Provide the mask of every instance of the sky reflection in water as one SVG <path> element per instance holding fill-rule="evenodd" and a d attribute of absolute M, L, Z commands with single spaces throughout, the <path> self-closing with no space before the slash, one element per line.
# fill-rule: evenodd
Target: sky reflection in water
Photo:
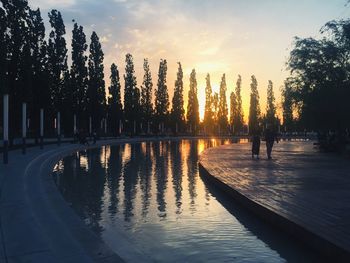
<path fill-rule="evenodd" d="M 203 182 L 198 171 L 198 154 L 206 148 L 229 143 L 229 140 L 210 139 L 212 140 L 194 140 L 151 142 L 110 146 L 79 152 L 65 158 L 56 165 L 53 174 L 55 181 L 66 200 L 78 214 L 110 247 L 127 260 L 138 261 L 137 256 L 151 261 L 184 262 L 221 262 L 225 261 L 264 262 L 293 262 L 312 261 L 315 257 L 267 226 L 238 208 L 207 183 Z"/>

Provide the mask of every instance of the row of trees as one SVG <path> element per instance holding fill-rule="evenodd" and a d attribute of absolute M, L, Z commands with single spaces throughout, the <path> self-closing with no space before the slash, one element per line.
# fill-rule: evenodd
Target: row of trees
<path fill-rule="evenodd" d="M 167 60 L 161 60 L 159 65 L 157 85 L 154 91 L 152 77 L 148 60 L 144 60 L 144 76 L 140 89 L 137 83 L 132 54 L 127 54 L 125 60 L 124 89 L 124 100 L 122 104 L 120 76 L 117 65 L 112 64 L 110 68 L 110 85 L 106 96 L 104 76 L 104 55 L 97 32 L 92 32 L 88 46 L 83 27 L 73 20 L 71 51 L 71 65 L 68 67 L 68 50 L 65 38 L 66 30 L 60 11 L 53 10 L 48 13 L 49 21 L 51 28 L 48 37 L 45 36 L 45 29 L 40 9 L 32 10 L 26 0 L 1 0 L 0 13 L 0 80 L 1 94 L 10 94 L 10 133 L 13 138 L 19 136 L 21 129 L 21 107 L 23 102 L 28 103 L 29 128 L 35 138 L 39 135 L 39 109 L 45 109 L 45 130 L 54 134 L 54 120 L 58 111 L 62 115 L 61 126 L 65 135 L 72 135 L 75 129 L 99 130 L 106 125 L 115 136 L 122 130 L 132 134 L 153 132 L 160 133 L 171 130 L 175 133 L 189 132 L 197 135 L 201 124 L 207 134 L 238 132 L 242 132 L 244 125 L 241 92 L 241 77 L 238 78 L 235 90 L 230 97 L 230 119 L 228 119 L 228 110 L 226 98 L 227 87 L 225 73 L 222 77 L 219 93 L 212 93 L 209 73 L 206 78 L 206 97 L 204 122 L 200 123 L 199 114 L 198 91 L 195 69 L 191 71 L 186 116 L 183 95 L 184 91 L 182 66 L 179 61 L 171 109 L 167 83 Z M 258 91 L 256 78 L 252 76 L 251 91 L 251 106 L 249 116 L 249 126 L 257 130 L 261 122 Z M 270 99 L 266 118 L 273 122 L 276 115 L 272 86 L 270 81 Z"/>

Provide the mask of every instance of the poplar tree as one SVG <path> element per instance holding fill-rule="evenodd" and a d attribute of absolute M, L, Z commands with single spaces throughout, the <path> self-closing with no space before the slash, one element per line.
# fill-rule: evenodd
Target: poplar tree
<path fill-rule="evenodd" d="M 134 126 L 139 119 L 140 107 L 139 105 L 140 95 L 139 89 L 137 87 L 137 83 L 134 68 L 133 58 L 131 54 L 126 54 L 126 58 L 125 62 L 126 62 L 124 78 L 124 113 L 126 124 L 126 128 L 128 131 L 133 133 L 134 129 Z"/>
<path fill-rule="evenodd" d="M 207 74 L 206 79 L 206 83 L 205 94 L 206 98 L 205 103 L 204 124 L 205 130 L 210 133 L 212 129 L 213 125 L 213 118 L 214 116 L 212 104 L 213 103 L 212 94 L 212 89 L 210 81 L 210 76 L 211 75 Z"/>
<path fill-rule="evenodd" d="M 183 88 L 183 72 L 182 67 L 180 62 L 178 62 L 177 80 L 176 78 L 175 83 L 174 95 L 172 101 L 172 108 L 171 113 L 173 125 L 175 125 L 175 129 L 174 129 L 176 132 L 176 124 L 178 128 L 178 131 L 182 131 L 183 129 L 185 117 L 184 116 L 185 112 L 184 109 Z"/>
<path fill-rule="evenodd" d="M 251 134 L 259 130 L 260 114 L 260 110 L 259 95 L 257 87 L 258 85 L 257 81 L 254 75 L 252 75 L 251 78 L 251 83 L 250 85 L 251 89 L 250 100 L 249 119 L 249 133 Z"/>
<path fill-rule="evenodd" d="M 141 97 L 140 104 L 141 106 L 143 119 L 147 125 L 147 127 L 146 129 L 148 133 L 148 127 L 149 127 L 153 112 L 152 95 L 152 90 L 153 86 L 151 73 L 149 65 L 148 59 L 144 59 L 143 68 L 144 70 L 143 83 L 141 87 Z"/>
<path fill-rule="evenodd" d="M 273 84 L 271 80 L 268 81 L 267 95 L 266 114 L 266 120 L 267 124 L 271 125 L 275 125 L 276 123 L 276 112 L 275 99 L 273 89 Z"/>
<path fill-rule="evenodd" d="M 237 106 L 236 109 L 237 110 L 236 113 L 234 120 L 234 129 L 235 133 L 239 133 L 242 131 L 244 123 L 244 116 L 242 104 L 241 87 L 242 80 L 240 75 L 238 75 L 238 78 L 236 83 L 235 94 Z"/>
<path fill-rule="evenodd" d="M 235 92 L 231 92 L 230 97 L 230 122 L 229 122 L 231 126 L 233 134 L 234 133 L 236 133 L 236 122 L 234 122 L 238 119 L 237 116 L 238 111 L 237 108 L 237 100 Z"/>
<path fill-rule="evenodd" d="M 283 118 L 283 122 L 284 130 L 287 131 L 291 131 L 293 127 L 293 108 L 292 89 L 288 79 L 284 82 L 284 87 L 282 90 L 282 100 Z"/>
<path fill-rule="evenodd" d="M 7 73 L 5 88 L 8 92 L 10 98 L 17 98 L 9 101 L 9 120 L 20 120 L 21 116 L 21 105 L 24 99 L 26 100 L 25 95 L 25 86 L 22 73 L 24 72 L 25 68 L 23 64 L 23 60 L 28 40 L 28 29 L 27 25 L 28 13 L 28 6 L 27 1 L 20 0 L 18 1 L 2 1 L 3 12 L 3 17 L 6 21 L 1 27 L 3 28 L 5 35 L 0 37 L 4 37 L 3 44 L 7 45 L 1 52 L 7 51 L 7 57 L 4 61 L 5 65 L 5 74 Z M 14 121 L 10 121 L 9 124 L 10 146 L 15 136 L 19 135 L 20 126 L 20 122 Z"/>
<path fill-rule="evenodd" d="M 105 85 L 104 76 L 104 64 L 103 66 L 104 55 L 99 38 L 96 33 L 97 32 L 92 32 L 90 45 L 89 49 L 90 53 L 88 61 L 88 74 L 89 78 L 88 83 L 87 96 L 88 112 L 92 119 L 92 125 L 93 129 L 97 129 L 100 125 L 101 120 L 105 117 L 106 101 Z"/>
<path fill-rule="evenodd" d="M 155 105 L 155 112 L 158 124 L 162 125 L 163 128 L 163 126 L 168 114 L 169 103 L 169 99 L 167 87 L 166 83 L 167 65 L 167 61 L 165 60 L 161 60 L 160 62 L 158 75 L 158 79 L 157 88 L 155 92 L 155 98 L 156 96 Z"/>
<path fill-rule="evenodd" d="M 88 71 L 86 65 L 87 57 L 85 54 L 88 46 L 86 42 L 86 36 L 83 31 L 83 27 L 77 25 L 79 24 L 75 23 L 72 32 L 72 41 L 71 45 L 72 49 L 72 63 L 70 71 L 70 86 L 72 97 L 72 112 L 77 115 L 78 127 L 82 125 L 83 123 L 82 119 L 88 117 L 82 115 L 86 112 L 87 88 L 87 80 Z"/>
<path fill-rule="evenodd" d="M 225 74 L 223 74 L 221 81 L 220 87 L 219 98 L 218 117 L 218 122 L 220 129 L 220 131 L 222 131 L 226 132 L 228 124 L 228 120 L 227 118 L 228 114 L 228 110 L 226 98 L 226 90 L 227 90 Z"/>
<path fill-rule="evenodd" d="M 108 122 L 113 134 L 115 135 L 119 135 L 119 125 L 120 121 L 122 118 L 122 112 L 121 93 L 121 89 L 119 73 L 117 66 L 113 63 L 111 66 L 110 85 L 108 89 L 109 89 L 108 103 Z"/>
<path fill-rule="evenodd" d="M 1 6 L 0 9 L 0 94 L 1 98 L 2 98 L 4 94 L 8 94 L 9 91 L 8 88 L 7 76 L 8 72 L 8 39 L 9 37 L 7 31 L 7 19 L 8 19 L 5 11 Z M 3 101 L 4 100 L 0 99 L 0 108 L 3 109 Z M 0 116 L 0 122 L 3 123 L 3 117 L 1 113 Z"/>
<path fill-rule="evenodd" d="M 67 53 L 66 42 L 64 36 L 66 34 L 65 27 L 62 17 L 60 12 L 54 9 L 49 14 L 49 21 L 53 31 L 50 32 L 48 46 L 48 62 L 50 74 L 50 89 L 52 105 L 54 111 L 62 111 L 63 107 L 69 105 L 63 105 L 63 101 L 65 100 L 64 81 L 63 77 L 64 73 L 68 69 L 67 62 Z"/>
<path fill-rule="evenodd" d="M 27 106 L 29 115 L 31 122 L 31 128 L 36 131 L 34 136 L 38 137 L 39 135 L 40 120 L 39 116 L 40 108 L 43 108 L 47 110 L 51 108 L 50 104 L 51 96 L 50 98 L 49 77 L 49 71 L 47 51 L 48 48 L 45 39 L 45 29 L 43 20 L 39 9 L 35 10 L 29 10 L 29 16 L 28 27 L 30 31 L 29 36 L 31 45 L 31 50 L 32 66 L 28 69 L 32 69 L 31 79 L 31 88 L 32 96 L 30 101 L 30 105 Z"/>
<path fill-rule="evenodd" d="M 197 132 L 199 124 L 199 107 L 197 93 L 197 87 L 196 74 L 195 69 L 193 69 L 190 76 L 190 87 L 188 95 L 187 114 L 187 121 L 190 127 L 191 132 L 195 135 Z"/>
<path fill-rule="evenodd" d="M 218 116 L 219 100 L 219 94 L 216 92 L 215 91 L 212 97 L 212 101 L 213 117 L 215 125 L 219 124 L 218 123 Z"/>
<path fill-rule="evenodd" d="M 7 32 L 8 24 L 7 26 L 7 21 L 8 19 L 5 11 L 1 6 L 0 9 L 0 95 L 3 95 L 8 93 L 7 73 L 8 59 L 8 46 L 9 36 Z M 0 105 L 2 106 L 2 101 L 1 99 Z M 3 117 L 1 116 L 0 116 L 1 119 Z"/>

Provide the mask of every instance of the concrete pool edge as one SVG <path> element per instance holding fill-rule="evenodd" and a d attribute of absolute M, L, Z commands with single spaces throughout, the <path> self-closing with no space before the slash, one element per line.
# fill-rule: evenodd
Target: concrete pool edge
<path fill-rule="evenodd" d="M 264 221 L 280 230 L 289 235 L 298 241 L 300 241 L 306 246 L 322 254 L 328 259 L 335 260 L 335 262 L 348 262 L 350 256 L 350 252 L 322 237 L 316 233 L 309 230 L 300 224 L 289 219 L 258 202 L 256 202 L 232 186 L 228 185 L 212 172 L 210 174 L 209 170 L 200 158 L 198 163 L 200 175 L 203 176 L 216 187 L 245 209 Z M 202 155 L 210 149 L 208 149 L 199 154 Z M 219 146 L 214 148 L 216 149 L 224 146 Z"/>

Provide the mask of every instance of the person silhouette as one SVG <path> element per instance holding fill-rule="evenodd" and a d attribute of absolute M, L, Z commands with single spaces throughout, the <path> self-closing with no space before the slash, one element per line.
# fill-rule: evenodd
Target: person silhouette
<path fill-rule="evenodd" d="M 253 160 L 255 155 L 257 156 L 257 159 L 259 159 L 260 145 L 260 133 L 258 131 L 254 131 L 253 133 L 252 142 L 252 156 Z"/>
<path fill-rule="evenodd" d="M 278 144 L 278 140 L 276 134 L 276 133 L 269 128 L 268 127 L 265 131 L 265 136 L 266 146 L 267 156 L 269 160 L 272 159 L 271 155 L 273 146 L 274 144 L 275 139 Z"/>

